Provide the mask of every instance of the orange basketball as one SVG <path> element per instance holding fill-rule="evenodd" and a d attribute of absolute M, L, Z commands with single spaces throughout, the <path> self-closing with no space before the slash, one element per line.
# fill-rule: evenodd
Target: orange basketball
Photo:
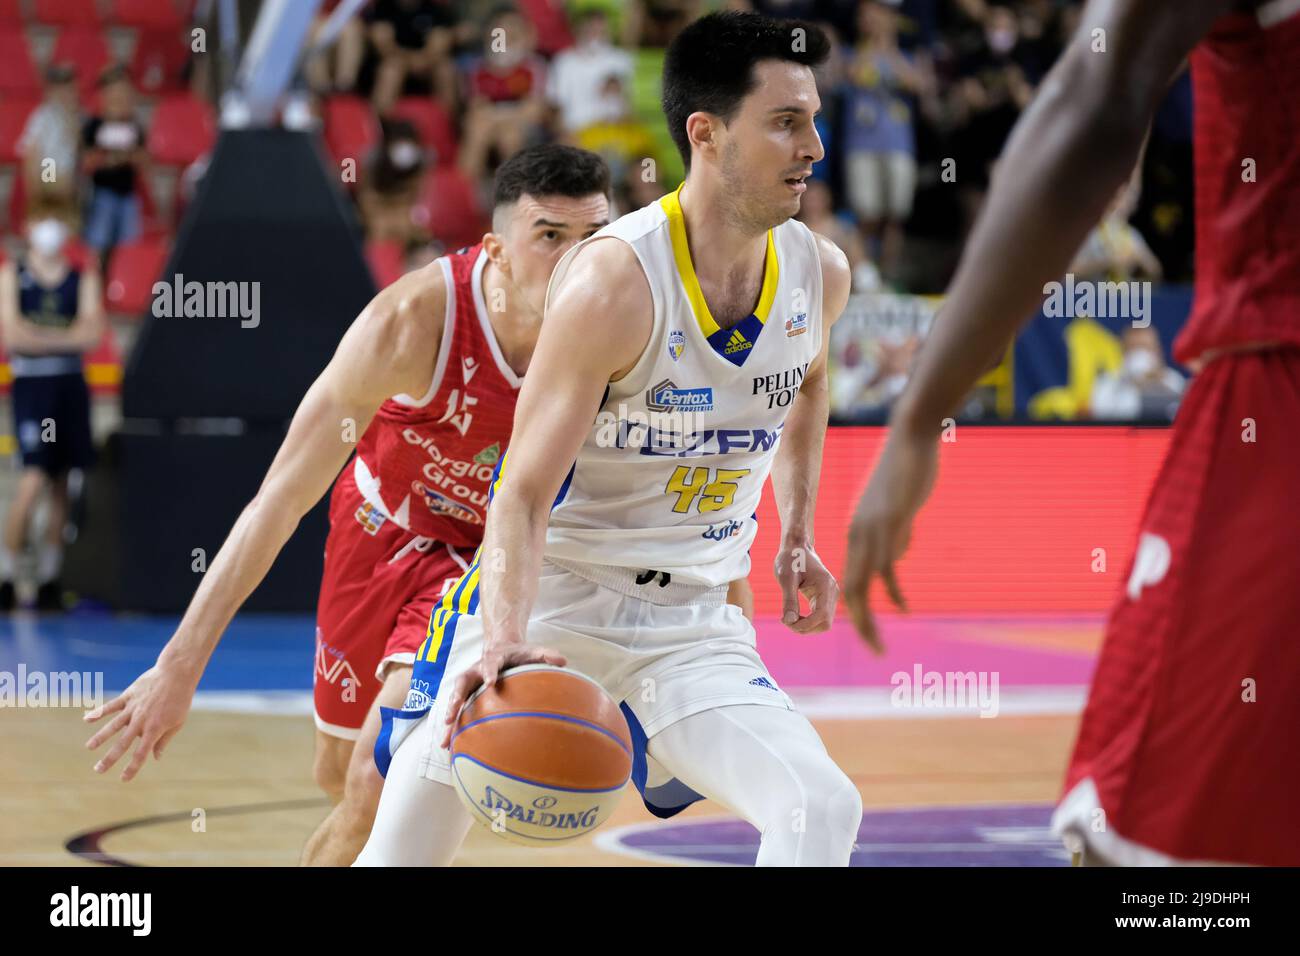
<path fill-rule="evenodd" d="M 632 744 L 627 721 L 612 698 L 594 680 L 572 670 L 535 663 L 506 670 L 494 687 L 477 691 L 462 710 L 451 743 L 452 773 L 462 800 L 476 820 L 507 840 L 540 847 L 570 840 L 593 830 L 613 812 L 632 769 Z"/>

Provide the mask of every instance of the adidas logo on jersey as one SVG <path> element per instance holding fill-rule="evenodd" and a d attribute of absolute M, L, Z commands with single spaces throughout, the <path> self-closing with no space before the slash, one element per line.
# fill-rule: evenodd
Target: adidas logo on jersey
<path fill-rule="evenodd" d="M 778 689 L 767 676 L 761 676 L 753 679 L 748 682 L 751 685 L 761 687 L 775 691 Z"/>
<path fill-rule="evenodd" d="M 753 343 L 748 340 L 739 330 L 734 330 L 729 338 L 724 351 L 729 355 L 753 348 Z"/>

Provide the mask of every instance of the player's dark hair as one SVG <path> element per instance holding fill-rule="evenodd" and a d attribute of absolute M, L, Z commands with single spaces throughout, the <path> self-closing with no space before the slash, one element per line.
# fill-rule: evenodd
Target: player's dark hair
<path fill-rule="evenodd" d="M 501 165 L 495 176 L 493 209 L 515 202 L 525 193 L 533 197 L 560 196 L 579 198 L 598 193 L 608 196 L 610 191 L 610 173 L 606 164 L 597 154 L 571 146 L 556 144 L 546 144 L 525 148 Z"/>
<path fill-rule="evenodd" d="M 753 13 L 728 11 L 706 15 L 687 26 L 669 46 L 663 67 L 662 104 L 669 130 L 688 170 L 690 165 L 690 148 L 685 121 L 693 112 L 708 112 L 728 122 L 755 85 L 754 65 L 765 60 L 782 60 L 815 67 L 825 62 L 831 53 L 830 41 L 820 27 L 804 21 L 777 19 Z"/>

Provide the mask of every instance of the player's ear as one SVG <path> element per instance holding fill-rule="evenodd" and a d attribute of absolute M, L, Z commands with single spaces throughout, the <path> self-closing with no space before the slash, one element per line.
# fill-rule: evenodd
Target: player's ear
<path fill-rule="evenodd" d="M 482 242 L 484 251 L 493 265 L 507 275 L 511 274 L 510 262 L 501 236 L 493 231 L 484 235 Z"/>
<path fill-rule="evenodd" d="M 716 152 L 717 147 L 716 136 L 716 119 L 706 112 L 696 112 L 687 117 L 686 124 L 686 129 L 688 140 L 695 149 L 708 156 L 713 156 Z"/>

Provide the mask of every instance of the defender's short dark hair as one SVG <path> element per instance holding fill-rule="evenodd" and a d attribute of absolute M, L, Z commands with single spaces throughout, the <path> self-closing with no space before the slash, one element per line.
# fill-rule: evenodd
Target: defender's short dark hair
<path fill-rule="evenodd" d="M 669 46 L 663 67 L 662 106 L 673 139 L 689 170 L 690 148 L 685 120 L 696 111 L 709 112 L 729 122 L 743 99 L 755 88 L 754 65 L 763 60 L 782 60 L 815 67 L 825 62 L 831 53 L 830 41 L 819 27 L 806 21 L 777 19 L 753 13 L 729 11 L 709 14 L 688 25 Z"/>
<path fill-rule="evenodd" d="M 515 202 L 524 194 L 539 197 L 556 195 L 577 198 L 599 193 L 608 196 L 610 191 L 610 172 L 603 159 L 594 153 L 571 146 L 558 144 L 545 144 L 525 148 L 501 165 L 495 175 L 493 209 Z"/>

